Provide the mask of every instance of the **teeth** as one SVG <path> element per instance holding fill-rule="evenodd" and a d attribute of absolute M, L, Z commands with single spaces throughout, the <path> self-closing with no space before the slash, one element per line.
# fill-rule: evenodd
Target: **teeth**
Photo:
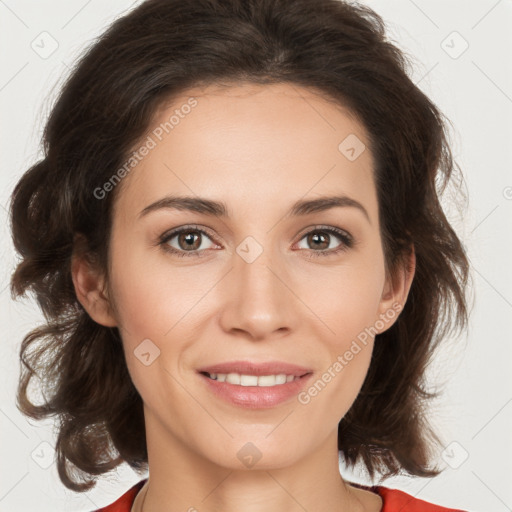
<path fill-rule="evenodd" d="M 221 374 L 211 373 L 213 374 L 208 374 L 211 379 L 236 385 L 247 386 L 254 386 L 267 387 L 284 384 L 300 378 L 292 375 L 281 374 L 275 375 L 256 376 L 252 375 L 242 375 L 237 373 Z"/>

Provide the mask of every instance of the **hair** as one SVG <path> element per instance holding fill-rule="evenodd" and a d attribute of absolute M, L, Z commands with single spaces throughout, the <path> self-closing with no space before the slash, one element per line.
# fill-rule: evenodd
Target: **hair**
<path fill-rule="evenodd" d="M 197 85 L 288 83 L 308 88 L 344 107 L 361 120 L 369 135 L 379 206 L 380 231 L 387 272 L 394 277 L 406 263 L 413 247 L 416 255 L 416 270 L 406 303 L 394 324 L 376 338 L 369 369 L 357 398 L 338 426 L 338 446 L 349 466 L 362 461 L 372 479 L 377 472 L 383 478 L 404 472 L 423 477 L 437 476 L 441 470 L 430 467 L 432 447 L 441 442 L 427 419 L 427 402 L 439 394 L 426 390 L 426 370 L 441 340 L 455 328 L 468 326 L 468 309 L 465 294 L 470 269 L 465 251 L 444 213 L 439 198 L 458 169 L 448 144 L 447 119 L 408 76 L 410 64 L 404 53 L 387 39 L 383 19 L 367 6 L 335 0 L 149 0 L 113 22 L 76 63 L 55 101 L 43 133 L 44 156 L 23 174 L 11 194 L 10 215 L 13 243 L 21 258 L 10 279 L 13 299 L 32 291 L 46 321 L 27 334 L 21 344 L 17 406 L 24 415 L 37 419 L 55 415 L 59 421 L 56 448 L 59 477 L 65 486 L 80 493 L 94 487 L 97 477 L 125 462 L 140 474 L 147 469 L 147 450 L 142 400 L 130 379 L 118 328 L 96 324 L 77 299 L 71 275 L 71 256 L 77 252 L 99 267 L 108 281 L 109 247 L 114 204 L 121 186 L 100 200 L 93 194 L 126 162 L 134 145 L 149 128 L 158 109 L 174 97 Z M 28 385 L 37 378 L 44 400 L 38 404 L 29 399 Z"/>

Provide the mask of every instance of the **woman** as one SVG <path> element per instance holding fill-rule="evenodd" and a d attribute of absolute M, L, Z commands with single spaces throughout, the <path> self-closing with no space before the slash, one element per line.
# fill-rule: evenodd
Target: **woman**
<path fill-rule="evenodd" d="M 19 410 L 34 419 L 56 414 L 61 418 L 57 446 L 59 476 L 66 487 L 79 492 L 92 488 L 96 477 L 123 463 L 149 475 L 103 511 L 224 510 L 450 511 L 381 485 L 365 486 L 345 481 L 339 474 L 338 456 L 341 452 L 349 467 L 362 462 L 372 479 L 405 473 L 429 478 L 441 472 L 431 462 L 441 443 L 428 421 L 424 401 L 435 396 L 424 389 L 424 372 L 438 345 L 451 329 L 467 325 L 466 289 L 469 265 L 462 245 L 445 217 L 438 198 L 438 180 L 448 183 L 454 169 L 441 112 L 408 78 L 402 53 L 385 39 L 383 21 L 369 8 L 332 0 L 150 0 L 115 22 L 84 56 L 65 85 L 49 119 L 44 136 L 46 157 L 26 172 L 14 189 L 11 206 L 13 241 L 23 259 L 12 276 L 12 292 L 34 291 L 49 323 L 28 334 L 20 347 L 24 367 L 18 391 Z M 42 377 L 46 404 L 31 404 L 27 390 L 33 376 Z"/>

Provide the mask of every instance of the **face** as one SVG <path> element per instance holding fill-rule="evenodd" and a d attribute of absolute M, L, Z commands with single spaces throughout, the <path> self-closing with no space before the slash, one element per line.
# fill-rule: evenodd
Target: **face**
<path fill-rule="evenodd" d="M 227 468 L 240 468 L 244 454 L 261 454 L 260 467 L 281 467 L 292 464 L 336 437 L 338 423 L 356 399 L 368 369 L 376 332 L 387 330 L 398 316 L 397 305 L 403 298 L 386 279 L 372 162 L 366 130 L 346 110 L 300 86 L 246 84 L 225 88 L 214 86 L 190 90 L 159 111 L 143 143 L 149 150 L 124 179 L 116 201 L 112 229 L 109 291 L 114 308 L 113 324 L 120 327 L 129 373 L 143 400 L 148 438 L 159 439 L 160 446 L 177 446 L 202 459 Z M 256 364 L 236 372 L 254 376 L 243 380 L 249 387 L 237 385 L 236 375 L 222 383 L 199 373 L 199 369 L 236 361 Z M 253 380 L 259 374 L 295 374 L 292 382 Z M 296 365 L 302 369 L 258 366 L 269 362 Z M 164 201 L 171 196 L 189 201 Z M 318 202 L 327 196 L 338 200 Z M 256 382 L 275 385 L 255 387 Z"/>

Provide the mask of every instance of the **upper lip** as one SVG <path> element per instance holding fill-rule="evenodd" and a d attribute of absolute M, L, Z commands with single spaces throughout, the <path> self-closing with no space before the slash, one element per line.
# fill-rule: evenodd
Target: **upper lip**
<path fill-rule="evenodd" d="M 299 377 L 312 372 L 312 370 L 302 366 L 279 361 L 258 362 L 238 361 L 230 361 L 200 368 L 197 371 L 201 373 L 218 374 L 222 374 L 237 373 L 243 375 L 252 375 L 259 376 L 284 374 Z"/>

